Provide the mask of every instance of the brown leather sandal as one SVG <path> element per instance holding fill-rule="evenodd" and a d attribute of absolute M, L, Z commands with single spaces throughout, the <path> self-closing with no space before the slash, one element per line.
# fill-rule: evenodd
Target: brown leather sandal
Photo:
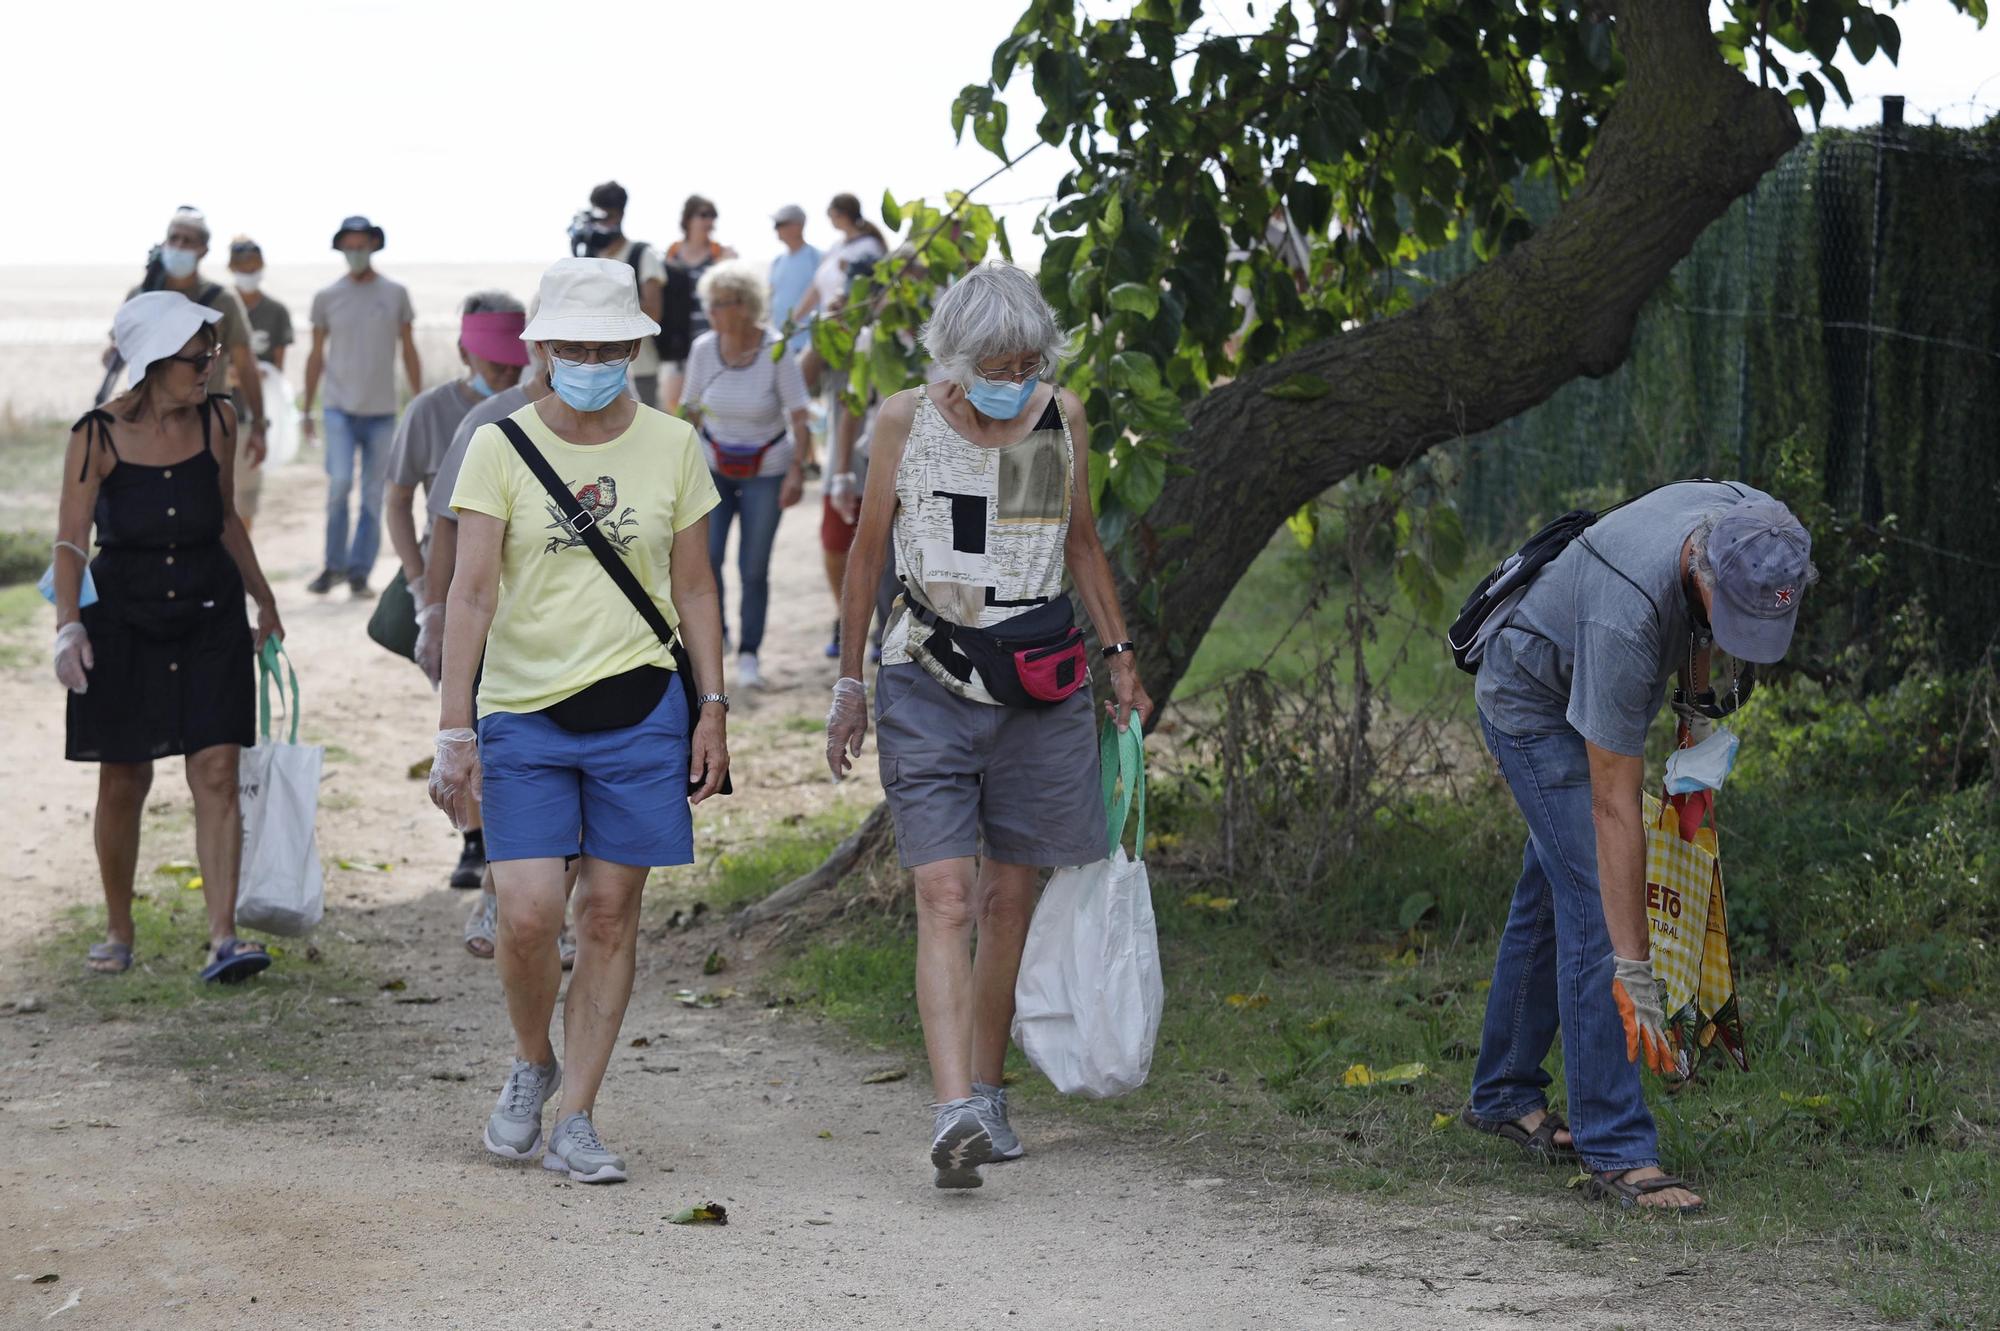
<path fill-rule="evenodd" d="M 1592 1173 L 1584 1180 L 1583 1189 L 1586 1199 L 1615 1201 L 1625 1210 L 1642 1210 L 1670 1214 L 1693 1215 L 1705 1210 L 1705 1202 L 1675 1207 L 1641 1205 L 1640 1197 L 1672 1189 L 1694 1190 L 1687 1181 L 1671 1175 L 1666 1175 L 1634 1182 L 1627 1181 L 1622 1174 L 1602 1174 Z"/>
<path fill-rule="evenodd" d="M 1559 1143 L 1554 1139 L 1557 1132 L 1570 1130 L 1569 1125 L 1553 1110 L 1545 1111 L 1545 1117 L 1532 1133 L 1521 1127 L 1518 1121 L 1491 1122 L 1476 1117 L 1468 1107 L 1460 1116 L 1461 1123 L 1481 1133 L 1497 1136 L 1518 1146 L 1531 1157 L 1545 1163 L 1577 1156 L 1573 1142 L 1567 1144 Z"/>

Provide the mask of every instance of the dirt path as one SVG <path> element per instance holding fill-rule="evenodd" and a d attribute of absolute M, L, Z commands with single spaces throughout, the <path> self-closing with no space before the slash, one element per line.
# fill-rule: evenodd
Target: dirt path
<path fill-rule="evenodd" d="M 908 1327 L 946 1325 L 1387 1328 L 1644 1324 L 1628 1302 L 1626 1274 L 1582 1276 L 1555 1246 L 1494 1242 L 1522 1229 L 1503 1198 L 1441 1230 L 1437 1212 L 1283 1193 L 1250 1179 L 1188 1179 L 1154 1141 L 1115 1137 L 1070 1115 L 1023 1122 L 1032 1153 L 971 1194 L 938 1193 L 923 1162 L 925 1079 L 864 1086 L 883 1062 L 805 1021 L 740 998 L 712 1011 L 682 1008 L 671 995 L 698 978 L 712 935 L 672 934 L 646 940 L 625 1037 L 600 1102 L 599 1124 L 636 1166 L 630 1185 L 592 1190 L 486 1156 L 477 1135 L 505 1070 L 509 1039 L 493 970 L 458 946 L 468 896 L 441 887 L 456 841 L 405 769 L 427 752 L 435 705 L 413 670 L 364 639 L 365 604 L 306 596 L 320 534 L 318 471 L 294 466 L 267 482 L 259 548 L 275 577 L 306 695 L 306 728 L 332 748 L 319 826 L 324 857 L 393 864 L 387 874 L 330 870 L 327 925 L 370 976 L 407 977 L 408 993 L 340 1001 L 286 1076 L 235 1076 L 235 1046 L 165 1062 L 146 1046 L 170 1033 L 139 1021 L 105 1021 L 53 990 L 40 1011 L 0 1019 L 0 1119 L 10 1143 L 0 1167 L 0 1324 L 25 1327 Z M 0 1001 L 18 997 L 34 971 L 23 958 L 63 908 L 97 899 L 88 832 L 94 770 L 61 762 L 60 698 L 44 666 L 45 616 L 26 638 L 25 665 L 0 671 L 1 767 L 18 839 L 0 878 Z M 822 716 L 828 669 L 819 652 L 831 611 L 818 566 L 815 497 L 784 521 L 766 669 L 778 687 L 739 711 L 731 726 L 743 794 L 697 815 L 697 839 L 741 842 L 780 820 L 874 797 L 828 784 L 807 719 Z M 151 809 L 170 828 L 142 849 L 142 866 L 188 852 L 178 770 L 162 765 Z M 711 1198 L 730 1208 L 726 1230 L 668 1226 L 664 1216 Z M 1730 1324 L 1681 1308 L 1675 1324 Z"/>

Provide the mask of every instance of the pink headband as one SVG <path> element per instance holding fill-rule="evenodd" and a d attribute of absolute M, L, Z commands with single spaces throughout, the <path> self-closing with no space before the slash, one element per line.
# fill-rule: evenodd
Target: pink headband
<path fill-rule="evenodd" d="M 529 359 L 526 347 L 519 337 L 526 327 L 526 315 L 521 312 L 483 312 L 462 315 L 460 342 L 469 353 L 500 364 L 525 366 Z"/>

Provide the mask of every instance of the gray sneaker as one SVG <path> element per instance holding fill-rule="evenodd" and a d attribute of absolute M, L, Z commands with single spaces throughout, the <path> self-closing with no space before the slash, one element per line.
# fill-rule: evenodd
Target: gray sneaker
<path fill-rule="evenodd" d="M 543 1160 L 543 1169 L 566 1172 L 572 1181 L 584 1183 L 605 1183 L 626 1181 L 628 1177 L 623 1159 L 605 1147 L 586 1113 L 576 1112 L 560 1120 L 553 1128 Z"/>
<path fill-rule="evenodd" d="M 975 1081 L 973 1085 L 974 1099 L 986 1101 L 987 1108 L 981 1113 L 981 1118 L 988 1131 L 992 1144 L 992 1164 L 1021 1159 L 1026 1150 L 1011 1127 L 1008 1116 L 1007 1093 L 1004 1087 Z"/>
<path fill-rule="evenodd" d="M 936 1170 L 934 1183 L 939 1188 L 960 1189 L 981 1187 L 983 1182 L 976 1167 L 993 1159 L 993 1140 L 982 1116 L 983 1098 L 976 1096 L 933 1105 L 935 1128 L 930 1158 Z"/>
<path fill-rule="evenodd" d="M 560 1064 L 552 1061 L 546 1068 L 517 1058 L 485 1129 L 483 1143 L 489 1152 L 513 1160 L 529 1159 L 540 1142 L 542 1131 L 542 1112 L 546 1102 L 554 1096 L 561 1083 Z"/>

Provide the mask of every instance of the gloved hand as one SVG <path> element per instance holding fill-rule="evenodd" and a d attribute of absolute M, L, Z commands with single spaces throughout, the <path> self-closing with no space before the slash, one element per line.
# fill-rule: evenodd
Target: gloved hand
<path fill-rule="evenodd" d="M 413 652 L 414 659 L 435 690 L 440 686 L 442 649 L 444 642 L 444 621 L 445 607 L 442 603 L 421 605 L 417 612 L 418 633 Z"/>
<path fill-rule="evenodd" d="M 69 691 L 80 694 L 88 692 L 87 672 L 94 668 L 94 655 L 85 629 L 81 622 L 72 622 L 62 626 L 56 634 L 53 647 L 53 664 L 56 677 Z"/>
<path fill-rule="evenodd" d="M 474 825 L 474 815 L 481 793 L 481 771 L 475 731 L 469 728 L 451 728 L 437 731 L 435 755 L 428 785 L 429 794 L 434 804 L 448 814 L 457 830 L 465 831 Z"/>
<path fill-rule="evenodd" d="M 1665 1032 L 1660 989 L 1649 959 L 1630 959 L 1614 955 L 1613 997 L 1625 1030 L 1628 1061 L 1642 1061 L 1646 1067 L 1663 1077 L 1686 1075 L 1681 1057 L 1672 1049 Z"/>
<path fill-rule="evenodd" d="M 859 757 L 868 727 L 865 685 L 860 680 L 843 676 L 834 684 L 827 724 L 826 754 L 830 770 L 836 779 L 844 777 L 851 764 L 851 759 Z"/>
<path fill-rule="evenodd" d="M 853 526 L 858 517 L 860 501 L 856 475 L 852 472 L 843 472 L 828 476 L 824 493 L 843 522 Z"/>
<path fill-rule="evenodd" d="M 413 618 L 416 622 L 421 623 L 422 612 L 426 608 L 425 587 L 425 579 L 421 577 L 413 581 L 406 580 L 406 590 L 411 599 L 413 610 Z"/>

